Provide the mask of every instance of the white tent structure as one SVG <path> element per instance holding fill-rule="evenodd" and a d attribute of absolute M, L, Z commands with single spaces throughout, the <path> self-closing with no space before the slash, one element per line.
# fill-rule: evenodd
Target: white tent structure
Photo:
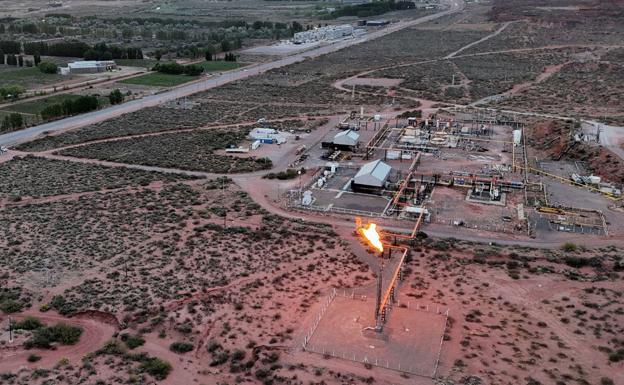
<path fill-rule="evenodd" d="M 358 187 L 366 189 L 377 188 L 383 188 L 391 172 L 392 167 L 380 160 L 375 160 L 377 161 L 370 162 L 363 165 L 353 179 L 352 184 L 352 188 L 357 189 Z"/>
<path fill-rule="evenodd" d="M 360 135 L 356 132 L 352 130 L 345 130 L 347 131 L 342 131 L 335 135 L 333 140 L 333 144 L 335 145 L 355 147 L 357 145 Z"/>

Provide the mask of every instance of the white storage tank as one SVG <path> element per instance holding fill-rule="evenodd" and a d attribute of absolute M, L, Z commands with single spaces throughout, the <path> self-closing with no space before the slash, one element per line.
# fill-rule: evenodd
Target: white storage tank
<path fill-rule="evenodd" d="M 597 185 L 600 184 L 601 180 L 602 179 L 598 176 L 597 176 L 592 175 L 588 178 L 590 183 L 593 184 Z"/>
<path fill-rule="evenodd" d="M 514 130 L 513 133 L 513 142 L 515 146 L 517 146 L 521 144 L 522 135 L 522 131 L 520 130 Z"/>
<path fill-rule="evenodd" d="M 400 157 L 401 156 L 400 151 L 393 150 L 389 150 L 386 154 L 386 159 L 391 160 L 398 160 Z"/>

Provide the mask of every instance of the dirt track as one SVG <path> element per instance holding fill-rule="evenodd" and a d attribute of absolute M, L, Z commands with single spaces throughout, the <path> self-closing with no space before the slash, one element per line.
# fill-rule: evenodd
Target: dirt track
<path fill-rule="evenodd" d="M 78 343 L 74 345 L 62 346 L 57 346 L 56 350 L 50 350 L 36 349 L 26 350 L 16 345 L 16 343 L 0 348 L 0 370 L 4 372 L 7 371 L 15 372 L 23 367 L 32 368 L 51 368 L 58 363 L 61 358 L 67 358 L 70 364 L 79 364 L 85 355 L 96 350 L 112 337 L 117 328 L 110 322 L 87 315 L 69 318 L 58 315 L 39 312 L 34 310 L 12 315 L 12 317 L 15 321 L 27 316 L 35 316 L 46 324 L 54 324 L 59 322 L 63 322 L 74 326 L 78 326 L 82 328 L 83 332 Z M 27 357 L 34 352 L 42 357 L 37 363 L 27 363 Z M 3 319 L 2 322 L 4 325 L 7 321 Z"/>

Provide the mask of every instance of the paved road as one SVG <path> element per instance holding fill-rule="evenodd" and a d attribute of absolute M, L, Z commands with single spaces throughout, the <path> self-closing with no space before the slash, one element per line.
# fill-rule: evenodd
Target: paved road
<path fill-rule="evenodd" d="M 370 33 L 358 38 L 340 41 L 286 57 L 271 62 L 254 65 L 225 73 L 219 76 L 201 80 L 178 87 L 168 91 L 89 113 L 52 122 L 10 133 L 0 135 L 0 146 L 12 146 L 32 139 L 45 132 L 59 131 L 76 128 L 103 121 L 121 115 L 197 93 L 221 86 L 224 84 L 264 73 L 270 70 L 282 67 L 314 57 L 337 51 L 350 46 L 372 40 L 408 27 L 427 22 L 462 10 L 464 6 L 464 0 L 444 0 L 448 7 L 445 11 L 408 21 L 398 22 L 378 31 Z"/>
<path fill-rule="evenodd" d="M 587 121 L 587 123 L 593 127 L 600 127 L 600 144 L 612 151 L 614 153 L 624 161 L 624 148 L 622 147 L 624 144 L 624 127 L 613 126 L 599 123 L 594 121 Z"/>

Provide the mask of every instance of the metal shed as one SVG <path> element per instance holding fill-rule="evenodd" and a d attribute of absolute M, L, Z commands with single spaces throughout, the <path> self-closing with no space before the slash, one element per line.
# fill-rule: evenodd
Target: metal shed
<path fill-rule="evenodd" d="M 354 177 L 352 183 L 352 190 L 367 190 L 382 189 L 384 186 L 390 175 L 392 167 L 380 160 L 375 160 L 377 161 L 370 162 L 362 166 L 358 172 Z"/>
<path fill-rule="evenodd" d="M 360 135 L 356 132 L 352 130 L 349 130 L 340 132 L 334 136 L 333 143 L 334 145 L 343 146 L 355 147 L 357 145 Z"/>

